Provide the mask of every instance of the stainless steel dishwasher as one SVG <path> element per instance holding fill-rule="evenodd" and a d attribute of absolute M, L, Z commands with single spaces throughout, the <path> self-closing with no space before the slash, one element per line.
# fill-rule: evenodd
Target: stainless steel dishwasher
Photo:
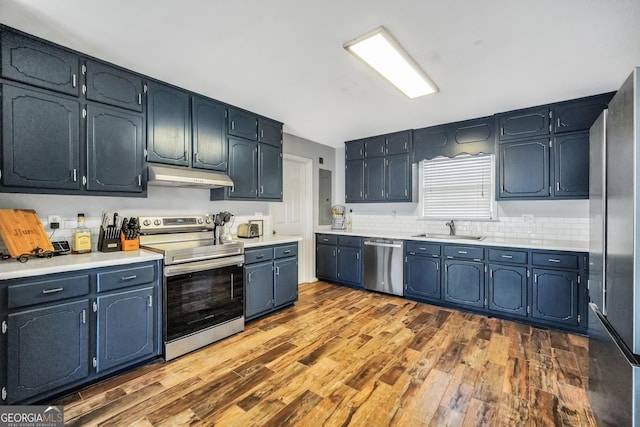
<path fill-rule="evenodd" d="M 371 290 L 390 294 L 403 295 L 403 241 L 377 238 L 369 238 L 364 240 L 364 288 Z"/>

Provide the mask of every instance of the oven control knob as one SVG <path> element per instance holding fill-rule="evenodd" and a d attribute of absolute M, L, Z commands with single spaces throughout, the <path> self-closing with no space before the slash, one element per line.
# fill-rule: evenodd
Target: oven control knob
<path fill-rule="evenodd" d="M 154 225 L 159 226 L 161 225 L 161 221 L 160 219 L 156 219 L 155 221 L 154 219 Z"/>
<path fill-rule="evenodd" d="M 202 218 L 198 218 L 197 221 L 198 224 L 203 224 L 203 220 Z"/>
<path fill-rule="evenodd" d="M 211 224 L 212 221 L 210 217 L 207 216 L 205 220 L 205 221 L 207 224 Z"/>
<path fill-rule="evenodd" d="M 144 226 L 148 226 L 151 225 L 151 221 L 147 219 L 148 220 L 144 220 L 143 223 Z"/>

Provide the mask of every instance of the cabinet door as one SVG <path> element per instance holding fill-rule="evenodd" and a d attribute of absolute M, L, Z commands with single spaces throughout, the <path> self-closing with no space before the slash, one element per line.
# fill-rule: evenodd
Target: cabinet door
<path fill-rule="evenodd" d="M 386 135 L 386 149 L 385 153 L 388 155 L 402 154 L 406 153 L 410 153 L 411 145 L 411 131 L 405 131 Z"/>
<path fill-rule="evenodd" d="M 192 114 L 193 150 L 192 164 L 194 168 L 224 171 L 227 169 L 227 149 L 226 118 L 227 112 L 225 106 L 219 103 L 197 96 L 192 96 Z"/>
<path fill-rule="evenodd" d="M 253 199 L 257 198 L 258 167 L 257 162 L 258 157 L 257 153 L 258 149 L 258 143 L 229 137 L 228 142 L 229 155 L 228 174 L 234 183 L 233 187 L 228 188 L 228 197 L 241 199 L 246 198 Z"/>
<path fill-rule="evenodd" d="M 554 196 L 559 197 L 577 197 L 588 198 L 589 194 L 589 136 L 588 132 L 584 132 L 576 134 L 557 136 L 554 141 L 554 173 L 555 179 L 554 192 Z"/>
<path fill-rule="evenodd" d="M 383 201 L 385 198 L 385 157 L 377 157 L 375 158 L 371 158 L 364 161 L 364 197 L 365 201 Z"/>
<path fill-rule="evenodd" d="M 97 363 L 96 371 L 100 372 L 117 367 L 122 367 L 133 362 L 154 356 L 154 332 L 156 328 L 154 320 L 154 309 L 155 299 L 153 286 L 142 289 L 120 292 L 98 297 L 97 344 Z"/>
<path fill-rule="evenodd" d="M 450 136 L 446 125 L 440 125 L 442 126 L 437 126 L 419 129 L 413 131 L 413 162 L 419 162 L 426 159 L 432 159 L 440 155 L 449 156 L 450 140 Z"/>
<path fill-rule="evenodd" d="M 441 300 L 441 288 L 440 257 L 431 257 L 408 255 L 406 259 L 405 268 L 405 295 L 432 300 Z"/>
<path fill-rule="evenodd" d="M 258 198 L 265 199 L 282 200 L 282 150 L 281 146 L 277 146 L 259 143 L 258 146 L 258 183 L 259 187 Z"/>
<path fill-rule="evenodd" d="M 297 258 L 288 258 L 275 261 L 273 262 L 274 267 L 275 283 L 274 289 L 275 293 L 275 307 L 279 307 L 288 304 L 292 303 L 298 299 L 298 265 Z"/>
<path fill-rule="evenodd" d="M 244 267 L 245 281 L 245 317 L 248 319 L 270 310 L 274 307 L 274 281 L 273 266 L 272 262 L 266 262 L 257 264 L 247 265 Z"/>
<path fill-rule="evenodd" d="M 43 91 L 24 89 L 5 84 L 2 88 L 2 184 L 8 186 L 55 189 L 71 189 L 75 190 L 80 188 L 79 151 L 79 132 L 80 110 L 78 102 L 55 96 Z"/>
<path fill-rule="evenodd" d="M 592 98 L 566 102 L 559 104 L 554 107 L 555 118 L 554 123 L 554 132 L 559 133 L 584 130 L 589 130 L 597 118 L 607 106 L 607 100 L 611 98 L 608 96 L 598 96 Z"/>
<path fill-rule="evenodd" d="M 475 307 L 484 307 L 484 301 L 485 297 L 484 292 L 484 265 L 483 263 L 454 260 L 445 260 L 444 285 L 445 289 L 444 300 L 455 303 Z"/>
<path fill-rule="evenodd" d="M 387 201 L 411 201 L 411 166 L 409 154 L 399 154 L 386 157 L 386 177 L 385 181 L 386 185 L 386 193 L 385 197 Z"/>
<path fill-rule="evenodd" d="M 364 160 L 349 160 L 346 162 L 345 173 L 345 202 L 350 203 L 359 202 L 364 200 Z"/>
<path fill-rule="evenodd" d="M 142 192 L 143 154 L 144 147 L 143 128 L 143 121 L 140 115 L 128 113 L 121 110 L 93 105 L 87 105 L 87 190 L 94 191 Z"/>
<path fill-rule="evenodd" d="M 549 184 L 549 143 L 547 139 L 501 144 L 499 148 L 499 198 L 507 198 L 548 197 L 550 193 Z"/>
<path fill-rule="evenodd" d="M 462 153 L 470 154 L 474 155 L 480 153 L 495 153 L 495 134 L 494 129 L 495 125 L 495 121 L 494 117 L 485 117 L 451 124 L 449 127 L 452 143 L 449 152 L 452 157 Z"/>
<path fill-rule="evenodd" d="M 550 114 L 550 109 L 547 107 L 536 107 L 536 108 L 501 114 L 499 120 L 500 133 L 499 138 L 501 141 L 514 139 L 535 137 L 550 134 L 550 128 L 549 122 Z"/>
<path fill-rule="evenodd" d="M 255 141 L 257 140 L 257 117 L 253 114 L 245 111 L 229 108 L 228 121 L 228 134 L 231 135 L 248 139 Z"/>
<path fill-rule="evenodd" d="M 488 294 L 488 309 L 519 316 L 527 316 L 527 268 L 523 267 L 496 265 L 489 265 L 489 271 Z"/>
<path fill-rule="evenodd" d="M 14 313 L 8 316 L 8 333 L 7 342 L 8 353 L 7 368 L 8 374 L 7 383 L 8 403 L 16 402 L 51 391 L 87 377 L 89 373 L 89 300 L 84 300 Z"/>
<path fill-rule="evenodd" d="M 345 143 L 345 158 L 347 161 L 352 160 L 360 159 L 364 158 L 364 140 L 357 140 L 355 141 L 350 141 Z"/>
<path fill-rule="evenodd" d="M 79 95 L 78 73 L 79 69 L 79 59 L 76 54 L 33 39 L 6 31 L 1 32 L 2 66 L 2 77 L 75 96 Z"/>
<path fill-rule="evenodd" d="M 282 124 L 277 122 L 261 118 L 258 118 L 258 141 L 262 143 L 270 144 L 278 147 L 282 147 Z"/>
<path fill-rule="evenodd" d="M 337 277 L 340 282 L 347 282 L 356 285 L 362 286 L 362 248 L 348 247 L 340 246 L 337 251 Z"/>
<path fill-rule="evenodd" d="M 191 129 L 189 94 L 180 90 L 154 82 L 148 83 L 147 106 L 147 139 L 148 161 L 152 162 L 184 166 L 188 166 L 191 149 L 191 142 L 190 127 Z"/>
<path fill-rule="evenodd" d="M 386 140 L 386 136 L 378 136 L 374 137 L 365 139 L 364 146 L 364 154 L 365 158 L 385 156 Z"/>
<path fill-rule="evenodd" d="M 316 274 L 319 279 L 323 279 L 333 281 L 337 279 L 337 247 L 333 245 L 316 244 Z"/>
<path fill-rule="evenodd" d="M 142 112 L 142 100 L 143 82 L 140 76 L 113 67 L 93 61 L 88 60 L 86 64 L 86 95 L 87 99 L 107 104 L 140 112 Z"/>
<path fill-rule="evenodd" d="M 576 272 L 548 270 L 544 269 L 533 269 L 534 278 L 533 282 L 532 309 L 532 317 L 546 321 L 574 326 L 578 325 L 578 275 Z"/>

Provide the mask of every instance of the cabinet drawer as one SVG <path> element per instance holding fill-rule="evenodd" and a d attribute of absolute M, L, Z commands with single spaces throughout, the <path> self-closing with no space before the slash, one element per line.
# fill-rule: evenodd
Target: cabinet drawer
<path fill-rule="evenodd" d="M 528 261 L 528 255 L 526 251 L 507 250 L 497 249 L 489 249 L 489 260 L 498 262 L 513 263 L 526 264 Z"/>
<path fill-rule="evenodd" d="M 290 245 L 278 246 L 274 248 L 274 256 L 273 254 L 274 259 L 297 256 L 298 250 L 298 246 L 299 245 L 295 244 Z"/>
<path fill-rule="evenodd" d="M 439 256 L 441 253 L 441 249 L 440 245 L 424 243 L 422 242 L 406 242 L 405 247 L 407 252 L 418 255 L 424 255 Z"/>
<path fill-rule="evenodd" d="M 8 308 L 13 308 L 51 302 L 89 294 L 89 275 L 77 275 L 79 276 L 65 277 L 56 279 L 30 282 L 8 286 L 7 290 L 8 298 Z"/>
<path fill-rule="evenodd" d="M 336 245 L 338 236 L 336 235 L 318 234 L 317 237 L 317 243 Z"/>
<path fill-rule="evenodd" d="M 270 260 L 273 258 L 273 249 L 268 247 L 269 248 L 263 248 L 247 250 L 245 252 L 245 263 L 250 264 L 258 262 L 262 262 Z"/>
<path fill-rule="evenodd" d="M 444 253 L 447 258 L 460 258 L 469 259 L 484 260 L 484 249 L 481 247 L 459 246 L 444 246 Z"/>
<path fill-rule="evenodd" d="M 150 264 L 131 268 L 125 268 L 104 272 L 99 272 L 97 275 L 97 291 L 100 292 L 129 287 L 153 282 L 155 278 L 155 268 L 153 264 Z"/>
<path fill-rule="evenodd" d="M 362 238 L 360 237 L 348 236 L 338 236 L 338 244 L 342 246 L 346 246 L 361 247 L 362 245 Z"/>
<path fill-rule="evenodd" d="M 532 261 L 533 265 L 551 267 L 561 268 L 578 269 L 578 255 L 566 254 L 542 253 L 533 253 L 532 257 Z"/>

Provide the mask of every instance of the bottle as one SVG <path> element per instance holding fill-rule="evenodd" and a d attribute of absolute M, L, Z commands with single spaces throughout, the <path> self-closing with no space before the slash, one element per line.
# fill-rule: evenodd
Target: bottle
<path fill-rule="evenodd" d="M 72 241 L 72 253 L 75 254 L 89 253 L 92 249 L 91 234 L 91 230 L 85 226 L 85 218 L 83 213 L 78 213 L 78 227 L 73 230 Z"/>
<path fill-rule="evenodd" d="M 351 210 L 350 208 L 349 213 L 346 218 L 346 230 L 348 231 L 352 231 L 352 208 Z"/>

